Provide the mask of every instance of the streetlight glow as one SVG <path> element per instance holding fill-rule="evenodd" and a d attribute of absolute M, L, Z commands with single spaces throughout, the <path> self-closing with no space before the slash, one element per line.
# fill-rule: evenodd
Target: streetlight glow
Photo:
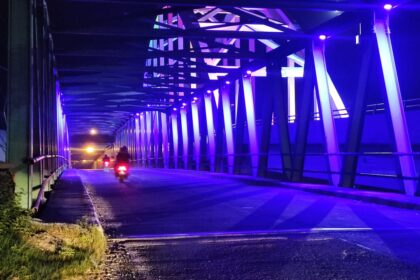
<path fill-rule="evenodd" d="M 95 150 L 95 148 L 91 146 L 87 146 L 89 147 L 86 147 L 85 151 L 90 154 L 94 152 Z"/>

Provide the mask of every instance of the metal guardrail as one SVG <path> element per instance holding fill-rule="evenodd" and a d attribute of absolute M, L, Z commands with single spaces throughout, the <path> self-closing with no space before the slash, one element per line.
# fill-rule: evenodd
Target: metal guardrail
<path fill-rule="evenodd" d="M 404 157 L 411 156 L 415 158 L 420 158 L 420 152 L 407 153 L 389 152 L 370 152 L 348 153 L 350 152 L 334 153 L 309 152 L 304 154 L 298 154 L 264 153 L 252 154 L 248 153 L 234 154 L 215 154 L 216 159 L 226 159 L 231 156 L 235 158 L 240 157 L 260 156 L 279 157 L 286 155 L 295 156 L 300 156 L 309 157 L 307 156 L 317 157 L 338 156 L 342 158 L 350 156 L 356 156 L 360 158 L 365 157 Z M 386 174 L 362 172 L 355 172 L 354 175 L 359 176 L 392 179 L 396 179 L 420 181 L 420 177 L 410 177 L 399 174 Z M 141 165 L 145 164 L 145 166 L 154 166 L 157 159 L 158 164 L 162 164 L 164 158 L 160 157 L 156 158 L 152 156 L 145 159 L 133 159 L 132 162 L 135 162 Z M 301 171 L 305 173 L 322 174 L 335 174 L 348 175 L 351 173 L 345 173 L 341 171 L 319 170 L 304 169 Z M 289 169 L 282 167 L 284 168 L 268 168 L 271 170 L 294 172 L 298 170 L 293 169 Z M 182 162 L 185 157 L 181 155 L 178 155 L 179 168 L 182 168 Z M 190 165 L 197 158 L 193 155 L 189 155 L 188 159 Z M 207 155 L 200 155 L 200 161 L 210 161 Z M 221 169 L 232 167 L 222 161 L 218 163 L 221 164 Z M 173 164 L 174 157 L 170 156 L 168 159 L 171 165 Z"/>
<path fill-rule="evenodd" d="M 34 158 L 30 160 L 31 164 L 34 164 L 41 161 L 45 159 L 54 158 L 60 158 L 66 160 L 64 161 L 68 161 L 68 159 L 60 155 L 44 155 L 42 156 L 41 156 Z"/>
<path fill-rule="evenodd" d="M 68 159 L 60 155 L 43 155 L 29 160 L 31 164 L 35 164 L 42 161 L 46 159 L 57 158 L 59 158 L 65 161 L 65 163 L 61 165 L 46 178 L 43 180 L 37 196 L 37 198 L 33 206 L 32 207 L 32 212 L 37 213 L 42 203 L 44 198 L 44 194 L 47 187 L 48 186 L 57 179 L 67 166 L 68 162 Z"/>

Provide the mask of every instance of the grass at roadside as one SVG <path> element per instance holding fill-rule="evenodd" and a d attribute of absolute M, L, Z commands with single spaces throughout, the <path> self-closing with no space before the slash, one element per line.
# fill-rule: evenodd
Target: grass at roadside
<path fill-rule="evenodd" d="M 106 248 L 106 239 L 100 228 L 85 223 L 75 224 L 44 224 L 32 221 L 30 213 L 18 207 L 16 202 L 11 199 L 4 200 L 0 194 L 0 279 L 11 279 L 15 280 L 26 279 L 86 279 L 86 275 L 93 272 L 105 254 Z"/>

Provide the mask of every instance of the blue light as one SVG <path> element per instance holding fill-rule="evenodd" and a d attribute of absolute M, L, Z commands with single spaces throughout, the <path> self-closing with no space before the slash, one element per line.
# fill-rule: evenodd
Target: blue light
<path fill-rule="evenodd" d="M 320 35 L 319 36 L 320 41 L 321 40 L 324 40 L 328 37 L 326 35 L 322 34 Z"/>

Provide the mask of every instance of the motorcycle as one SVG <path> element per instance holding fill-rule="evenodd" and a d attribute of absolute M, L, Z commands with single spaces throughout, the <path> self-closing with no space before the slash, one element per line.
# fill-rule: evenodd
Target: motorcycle
<path fill-rule="evenodd" d="M 115 169 L 115 174 L 117 178 L 118 176 L 120 183 L 124 182 L 124 180 L 128 178 L 128 170 L 129 172 L 128 164 L 118 164 Z"/>
<path fill-rule="evenodd" d="M 110 163 L 110 161 L 104 161 L 103 163 L 104 171 L 107 172 L 109 171 Z"/>

